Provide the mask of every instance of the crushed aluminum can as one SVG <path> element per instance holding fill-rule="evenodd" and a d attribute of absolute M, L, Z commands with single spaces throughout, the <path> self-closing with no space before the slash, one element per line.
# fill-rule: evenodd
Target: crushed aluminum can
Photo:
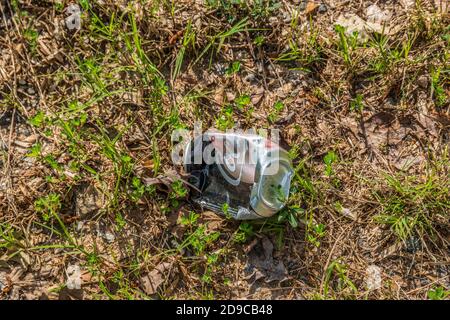
<path fill-rule="evenodd" d="M 210 130 L 188 142 L 186 146 L 183 163 L 185 171 L 189 174 L 189 183 L 193 186 L 192 199 L 202 207 L 218 213 L 230 215 L 235 219 L 240 220 L 255 219 L 269 217 L 273 215 L 284 207 L 288 197 L 293 170 L 292 165 L 287 152 L 277 144 L 261 136 L 254 134 L 226 133 Z"/>

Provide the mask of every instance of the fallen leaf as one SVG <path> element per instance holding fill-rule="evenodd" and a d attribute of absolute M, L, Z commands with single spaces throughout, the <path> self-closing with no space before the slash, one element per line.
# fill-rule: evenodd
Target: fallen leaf
<path fill-rule="evenodd" d="M 275 123 L 278 124 L 284 124 L 290 122 L 295 115 L 295 112 L 292 112 L 290 113 L 276 121 Z"/>
<path fill-rule="evenodd" d="M 404 8 L 409 9 L 413 8 L 414 6 L 415 8 L 416 1 L 414 0 L 402 0 L 400 1 Z"/>
<path fill-rule="evenodd" d="M 208 230 L 213 231 L 219 229 L 219 228 L 222 224 L 224 219 L 222 218 L 217 214 L 211 211 L 204 211 L 201 215 L 201 220 L 205 222 Z"/>
<path fill-rule="evenodd" d="M 255 281 L 261 278 L 264 278 L 266 282 L 279 281 L 286 279 L 288 274 L 286 269 L 282 261 L 278 261 L 273 258 L 273 251 L 274 247 L 271 241 L 267 237 L 263 237 L 261 241 L 254 245 L 248 254 L 248 263 L 247 268 L 252 274 L 246 278 L 249 278 L 256 274 Z"/>
<path fill-rule="evenodd" d="M 389 11 L 385 10 L 382 10 L 378 5 L 374 4 L 373 4 L 368 7 L 367 7 L 366 11 L 367 21 L 373 23 L 381 24 L 386 23 L 390 19 L 392 15 Z"/>
<path fill-rule="evenodd" d="M 264 88 L 260 87 L 257 90 L 256 88 L 256 92 L 251 95 L 251 102 L 253 105 L 257 105 L 260 102 L 264 95 Z"/>

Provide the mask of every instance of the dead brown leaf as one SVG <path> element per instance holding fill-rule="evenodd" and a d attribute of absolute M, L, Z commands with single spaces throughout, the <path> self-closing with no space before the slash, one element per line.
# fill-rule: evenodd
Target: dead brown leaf
<path fill-rule="evenodd" d="M 264 95 L 264 88 L 260 87 L 256 89 L 255 94 L 254 92 L 251 96 L 251 101 L 253 105 L 255 105 L 259 104 L 262 99 Z"/>

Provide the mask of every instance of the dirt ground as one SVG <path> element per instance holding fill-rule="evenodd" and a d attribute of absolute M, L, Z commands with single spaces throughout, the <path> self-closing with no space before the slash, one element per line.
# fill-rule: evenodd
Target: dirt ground
<path fill-rule="evenodd" d="M 257 0 L 133 1 L 89 0 L 71 1 L 0 0 L 0 299 L 448 299 L 450 292 L 449 150 L 450 128 L 450 5 L 446 0 L 348 1 Z M 239 222 L 201 208 L 192 202 L 184 171 L 171 162 L 171 132 L 177 128 L 192 130 L 195 121 L 201 121 L 203 128 L 279 128 L 283 146 L 287 148 L 296 169 L 287 206 L 271 219 Z"/>

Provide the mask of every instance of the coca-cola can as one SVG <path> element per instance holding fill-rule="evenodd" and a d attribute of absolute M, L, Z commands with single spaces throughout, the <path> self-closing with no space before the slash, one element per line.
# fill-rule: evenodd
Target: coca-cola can
<path fill-rule="evenodd" d="M 225 133 L 215 130 L 210 130 L 193 139 L 187 144 L 184 153 L 184 169 L 189 175 L 189 183 L 192 187 L 192 200 L 204 208 L 220 213 L 228 215 L 238 220 L 244 220 L 270 217 L 283 208 L 288 200 L 290 185 L 294 172 L 287 152 L 275 142 L 256 134 L 242 133 Z"/>

